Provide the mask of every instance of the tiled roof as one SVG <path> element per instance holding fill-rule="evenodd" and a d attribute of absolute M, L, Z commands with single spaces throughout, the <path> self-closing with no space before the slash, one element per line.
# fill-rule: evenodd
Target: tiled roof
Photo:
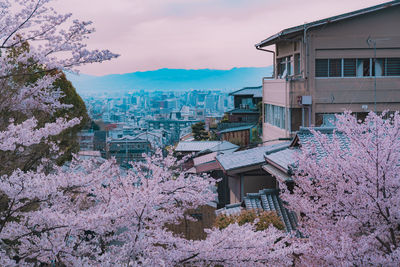
<path fill-rule="evenodd" d="M 400 0 L 395 0 L 397 1 L 392 1 L 370 7 L 339 15 L 327 18 L 309 23 L 304 24 L 290 28 L 285 29 L 278 33 L 269 37 L 254 46 L 258 47 L 262 47 L 267 46 L 273 44 L 277 41 L 282 37 L 284 39 L 288 35 L 293 34 L 300 33 L 309 28 L 319 26 L 338 21 L 355 17 L 361 15 L 366 14 L 394 6 L 400 5 Z"/>
<path fill-rule="evenodd" d="M 292 174 L 292 170 L 296 167 L 296 159 L 295 155 L 300 152 L 299 145 L 305 149 L 311 149 L 311 146 L 314 146 L 318 154 L 318 158 L 322 158 L 326 155 L 326 151 L 318 145 L 314 135 L 311 131 L 312 129 L 321 133 L 325 135 L 329 139 L 327 140 L 332 140 L 334 137 L 339 139 L 343 149 L 347 148 L 348 142 L 347 137 L 339 132 L 335 132 L 335 127 L 317 127 L 311 128 L 301 127 L 299 131 L 298 131 L 289 148 L 284 149 L 278 151 L 266 152 L 265 157 L 266 162 L 273 165 L 288 174 Z"/>
<path fill-rule="evenodd" d="M 214 152 L 202 156 L 196 157 L 193 160 L 195 166 L 197 165 L 204 164 L 210 162 L 215 161 L 215 159 L 218 154 L 218 152 Z"/>
<path fill-rule="evenodd" d="M 232 153 L 240 148 L 238 145 L 233 144 L 228 141 L 219 141 L 219 143 L 212 147 L 201 151 L 198 153 L 199 155 L 212 152 L 220 152 L 224 154 Z"/>
<path fill-rule="evenodd" d="M 236 91 L 230 93 L 229 95 L 235 96 L 242 95 L 251 95 L 256 98 L 262 98 L 262 86 L 257 86 L 259 87 L 246 87 Z"/>
<path fill-rule="evenodd" d="M 247 126 L 243 126 L 231 128 L 226 129 L 219 132 L 220 133 L 234 132 L 237 131 L 249 130 L 255 127 L 257 125 L 245 125 Z"/>
<path fill-rule="evenodd" d="M 267 162 L 267 163 L 271 163 L 275 165 L 278 165 L 281 169 L 287 173 L 289 173 L 292 167 L 295 163 L 295 154 L 299 152 L 299 148 L 288 148 L 281 150 L 274 153 L 266 153 L 265 158 Z"/>
<path fill-rule="evenodd" d="M 179 142 L 175 150 L 175 151 L 180 152 L 197 152 L 208 149 L 212 148 L 222 143 L 221 141 L 181 141 L 183 142 Z"/>
<path fill-rule="evenodd" d="M 227 122 L 223 123 L 219 123 L 217 127 L 217 131 L 225 130 L 225 129 L 238 127 L 245 126 L 249 125 L 249 122 Z"/>
<path fill-rule="evenodd" d="M 230 110 L 225 113 L 236 114 L 259 114 L 260 112 L 259 110 L 255 109 L 246 109 L 237 108 Z"/>
<path fill-rule="evenodd" d="M 216 210 L 215 212 L 217 216 L 221 214 L 230 215 L 235 215 L 240 213 L 243 209 L 241 206 L 241 203 L 233 203 L 235 204 L 231 204 L 227 205 L 223 208 Z"/>
<path fill-rule="evenodd" d="M 295 213 L 291 211 L 284 207 L 283 202 L 279 196 L 279 189 L 265 189 L 258 192 L 260 193 L 248 193 L 244 198 L 244 205 L 246 210 L 250 210 L 254 209 L 256 210 L 275 211 L 281 219 L 285 226 L 285 230 L 288 232 L 295 231 L 297 227 L 297 218 Z M 232 204 L 225 207 L 216 211 L 216 215 L 223 214 L 230 215 L 237 214 L 241 212 L 241 203 Z"/>
<path fill-rule="evenodd" d="M 285 143 L 270 145 L 268 146 L 258 147 L 251 149 L 236 152 L 226 155 L 221 155 L 217 156 L 217 159 L 221 165 L 226 171 L 253 165 L 262 164 L 265 162 L 264 155 L 267 152 L 278 151 L 284 149 L 288 147 L 290 143 L 286 141 Z"/>

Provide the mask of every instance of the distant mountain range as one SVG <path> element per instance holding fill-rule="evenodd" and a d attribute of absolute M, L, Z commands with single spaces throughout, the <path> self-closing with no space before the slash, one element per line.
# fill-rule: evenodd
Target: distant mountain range
<path fill-rule="evenodd" d="M 117 93 L 129 91 L 134 89 L 161 90 L 207 89 L 238 89 L 249 86 L 258 86 L 262 84 L 262 77 L 271 76 L 272 71 L 272 67 L 249 67 L 247 68 L 235 68 L 228 70 L 198 69 L 199 70 L 175 69 L 161 69 L 153 71 L 138 72 L 123 74 L 116 74 L 101 76 L 94 76 L 83 74 L 77 75 L 71 74 L 67 74 L 68 79 L 73 83 L 79 94 L 92 93 L 115 92 Z"/>

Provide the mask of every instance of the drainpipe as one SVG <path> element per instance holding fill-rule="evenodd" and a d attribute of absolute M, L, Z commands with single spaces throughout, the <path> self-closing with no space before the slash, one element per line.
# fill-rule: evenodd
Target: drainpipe
<path fill-rule="evenodd" d="M 276 61 L 275 51 L 264 49 L 259 46 L 256 46 L 256 49 L 262 51 L 268 52 L 273 54 L 273 78 L 275 78 L 275 66 L 276 68 L 275 59 Z"/>
<path fill-rule="evenodd" d="M 320 23 L 308 26 L 305 23 L 304 26 L 304 33 L 303 38 L 305 57 L 305 63 L 304 65 L 305 69 L 305 73 L 304 77 L 306 80 L 308 91 L 309 89 L 309 47 L 307 35 L 307 31 L 311 28 L 312 28 L 328 23 L 323 22 L 321 23 Z M 311 104 L 308 108 L 309 114 L 308 113 L 309 119 L 308 125 L 310 128 L 311 124 L 311 118 L 312 110 L 312 106 Z"/>
<path fill-rule="evenodd" d="M 276 61 L 276 56 L 275 51 L 270 50 L 261 48 L 262 47 L 255 45 L 256 49 L 261 51 L 268 52 L 273 54 L 273 69 L 272 78 L 275 79 L 275 75 Z M 262 109 L 261 107 L 262 113 L 262 125 L 264 124 L 265 120 L 265 107 L 263 100 L 264 100 L 264 96 L 263 95 L 262 105 Z M 264 136 L 264 133 L 263 134 Z"/>

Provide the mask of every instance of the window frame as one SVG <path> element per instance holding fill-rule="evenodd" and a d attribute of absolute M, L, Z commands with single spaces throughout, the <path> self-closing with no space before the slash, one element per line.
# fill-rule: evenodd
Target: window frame
<path fill-rule="evenodd" d="M 400 77 L 400 57 L 392 57 L 388 58 L 379 57 L 375 58 L 341 58 L 341 65 L 340 76 L 331 76 L 331 60 L 338 60 L 338 58 L 316 58 L 314 68 L 315 68 L 314 77 L 318 79 L 335 78 L 368 78 L 377 77 L 382 78 L 389 77 Z M 355 60 L 355 76 L 345 75 L 345 62 L 348 60 Z M 326 70 L 321 67 L 317 69 L 318 61 L 320 65 L 322 61 L 327 61 L 323 64 L 326 64 Z M 388 68 L 389 68 L 388 64 L 389 60 L 395 62 L 389 67 L 393 68 L 389 74 Z M 367 61 L 368 63 L 368 69 L 364 66 Z M 379 71 L 381 75 L 376 75 Z M 379 65 L 381 69 L 378 69 L 377 69 Z M 377 62 L 381 62 L 378 65 Z M 367 75 L 365 71 L 368 71 Z"/>

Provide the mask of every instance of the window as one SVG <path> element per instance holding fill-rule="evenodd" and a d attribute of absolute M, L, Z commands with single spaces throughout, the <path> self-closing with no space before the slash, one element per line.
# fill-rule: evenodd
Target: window
<path fill-rule="evenodd" d="M 400 58 L 387 58 L 386 61 L 386 76 L 400 76 Z"/>
<path fill-rule="evenodd" d="M 386 76 L 400 76 L 400 58 L 359 58 L 357 59 L 353 58 L 348 58 L 344 59 L 316 59 L 315 64 L 315 77 L 364 77 L 379 76 L 377 77 Z"/>
<path fill-rule="evenodd" d="M 296 75 L 300 75 L 301 73 L 301 67 L 300 54 L 295 54 L 294 57 L 294 74 Z"/>
<path fill-rule="evenodd" d="M 318 77 L 330 77 L 328 76 L 329 64 L 329 60 L 327 59 L 316 59 L 316 65 L 315 63 L 316 72 L 315 76 Z"/>
<path fill-rule="evenodd" d="M 265 119 L 264 117 L 265 122 L 273 125 L 278 127 L 282 129 L 285 129 L 286 123 L 286 119 L 285 108 L 280 106 L 277 106 L 269 104 L 264 104 L 265 111 Z"/>
<path fill-rule="evenodd" d="M 284 77 L 288 76 L 292 74 L 292 70 L 293 66 L 292 67 L 293 61 L 293 60 L 292 56 L 282 58 L 278 59 L 277 60 L 278 76 L 280 77 Z"/>
<path fill-rule="evenodd" d="M 330 59 L 329 62 L 329 77 L 341 77 L 342 75 L 341 71 L 342 69 L 342 59 Z"/>
<path fill-rule="evenodd" d="M 357 59 L 357 76 L 360 77 L 366 77 L 371 76 L 370 65 L 371 61 L 370 58 L 365 58 L 367 59 Z"/>
<path fill-rule="evenodd" d="M 385 60 L 386 59 L 379 58 L 374 60 L 373 61 L 373 69 L 372 67 L 373 72 L 372 76 L 385 76 L 384 70 Z"/>
<path fill-rule="evenodd" d="M 355 77 L 356 75 L 356 59 L 352 58 L 354 59 L 344 59 L 343 66 L 343 71 L 344 77 Z"/>

